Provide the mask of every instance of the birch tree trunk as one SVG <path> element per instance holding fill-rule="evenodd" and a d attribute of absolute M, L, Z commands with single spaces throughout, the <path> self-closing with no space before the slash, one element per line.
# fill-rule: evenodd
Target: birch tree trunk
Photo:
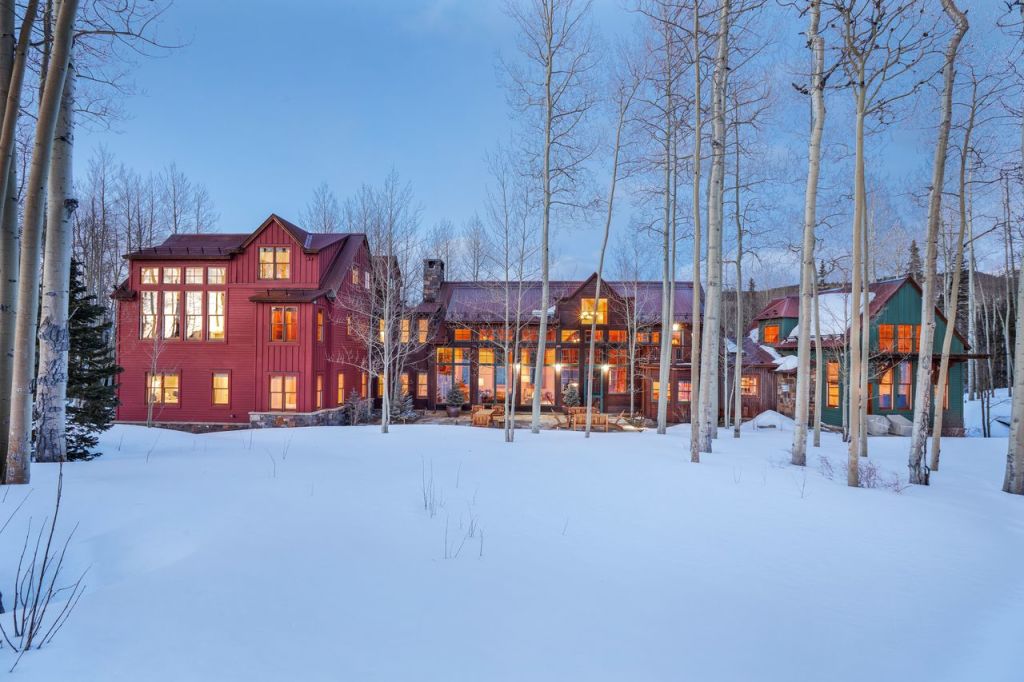
<path fill-rule="evenodd" d="M 702 233 L 700 195 L 703 131 L 702 106 L 702 85 L 700 51 L 700 12 L 699 4 L 695 4 L 693 16 L 694 92 L 694 134 L 692 200 L 692 210 L 694 223 L 691 328 L 690 371 L 691 387 L 689 411 L 691 431 L 690 446 L 691 463 L 700 463 L 700 421 L 699 402 L 701 378 L 700 370 L 702 325 L 701 292 L 701 271 Z"/>
<path fill-rule="evenodd" d="M 46 201 L 46 184 L 53 148 L 53 142 L 70 54 L 78 0 L 63 0 L 57 18 L 50 63 L 46 75 L 45 94 L 40 104 L 26 195 L 23 223 L 19 286 L 17 308 L 19 312 L 15 332 L 16 357 L 14 367 L 11 398 L 12 402 L 7 474 L 9 483 L 28 483 L 30 479 L 31 438 L 32 434 L 32 396 L 35 360 L 35 336 L 38 314 L 43 215 Z"/>
<path fill-rule="evenodd" d="M 740 139 L 739 124 L 737 120 L 735 131 L 735 202 L 736 206 L 735 221 L 737 240 L 736 271 L 736 350 L 734 364 L 734 378 L 733 387 L 734 397 L 733 438 L 741 438 L 742 408 L 742 369 L 743 347 L 743 317 L 742 313 L 743 303 L 742 295 L 743 289 L 742 280 L 743 230 L 740 212 Z M 735 96 L 733 105 L 736 117 L 739 118 L 739 98 Z M 726 352 L 726 364 L 729 356 Z"/>
<path fill-rule="evenodd" d="M 814 430 L 813 443 L 814 447 L 820 447 L 821 437 L 822 379 L 824 370 L 823 363 L 823 355 L 821 343 L 820 316 L 820 302 L 818 291 L 817 279 L 812 277 L 814 320 L 815 353 L 814 418 Z"/>
<path fill-rule="evenodd" d="M 870 401 L 869 383 L 868 382 L 870 366 L 870 304 L 869 275 L 870 253 L 868 235 L 869 223 L 867 217 L 871 212 L 866 210 L 864 217 L 864 223 L 861 236 L 862 240 L 863 272 L 861 300 L 861 363 L 859 379 L 860 383 L 861 402 L 858 415 L 861 425 L 861 439 L 859 453 L 861 457 L 868 457 L 868 440 L 867 423 L 868 405 Z"/>
<path fill-rule="evenodd" d="M 69 297 L 73 226 L 72 217 L 78 203 L 73 194 L 73 117 L 75 73 L 73 60 L 69 60 L 61 98 L 60 111 L 53 143 L 53 155 L 49 175 L 40 323 L 38 334 L 39 344 L 39 358 L 36 382 L 36 401 L 38 420 L 36 431 L 36 460 L 46 462 L 61 462 L 66 460 L 66 409 L 69 339 Z"/>
<path fill-rule="evenodd" d="M 945 306 L 946 327 L 944 333 L 937 386 L 934 396 L 932 435 L 932 448 L 929 466 L 932 472 L 939 469 L 944 406 L 950 359 L 951 346 L 956 323 L 964 248 L 964 243 L 968 220 L 966 195 L 967 175 L 966 169 L 975 119 L 977 99 L 977 82 L 972 83 L 972 101 L 964 134 L 964 141 L 961 149 L 958 181 L 959 217 L 960 221 L 952 274 L 952 279 Z"/>
<path fill-rule="evenodd" d="M 968 326 L 967 331 L 969 348 L 973 351 L 977 348 L 977 320 L 975 282 L 975 272 L 976 264 L 974 246 L 973 215 L 973 170 L 968 185 L 967 238 L 969 246 L 968 257 Z M 977 359 L 970 358 L 967 362 L 967 375 L 968 401 L 976 400 L 977 388 Z"/>
<path fill-rule="evenodd" d="M 674 272 L 672 266 L 672 198 L 674 118 L 674 95 L 673 91 L 674 67 L 672 26 L 668 21 L 662 21 L 665 53 L 665 94 L 663 140 L 664 169 L 663 206 L 663 231 L 661 321 L 659 356 L 659 391 L 657 407 L 657 434 L 666 434 L 669 385 L 671 377 L 671 349 L 672 327 L 671 291 L 674 286 Z"/>
<path fill-rule="evenodd" d="M 540 431 L 541 407 L 547 330 L 549 298 L 549 241 L 552 195 L 551 172 L 552 122 L 554 111 L 552 96 L 552 73 L 554 54 L 553 54 L 553 29 L 547 32 L 545 70 L 544 138 L 543 143 L 541 253 L 541 296 L 539 313 L 540 317 L 537 349 L 535 361 L 533 392 L 531 410 L 531 432 L 538 435 Z"/>
<path fill-rule="evenodd" d="M 816 206 L 820 168 L 821 142 L 823 134 L 825 110 L 824 95 L 824 40 L 819 31 L 821 0 L 809 0 L 809 26 L 807 37 L 813 60 L 811 82 L 809 92 L 811 99 L 811 128 L 808 146 L 808 174 L 805 189 L 804 224 L 801 250 L 800 307 L 798 320 L 797 379 L 794 412 L 795 421 L 791 459 L 792 464 L 805 467 L 810 393 L 810 336 L 812 305 L 814 301 L 815 255 Z M 815 385 L 816 415 L 820 413 L 820 381 Z M 816 422 L 815 441 L 819 439 L 820 433 Z"/>
<path fill-rule="evenodd" d="M 700 375 L 702 379 L 699 408 L 701 412 L 699 449 L 704 452 L 711 452 L 712 431 L 717 428 L 717 414 L 711 414 L 716 401 L 711 394 L 718 391 L 717 373 L 720 342 L 720 312 L 722 277 L 723 192 L 725 157 L 725 96 L 728 74 L 728 52 L 731 0 L 723 0 L 719 12 L 718 42 L 712 86 L 712 158 L 708 205 L 708 293 L 702 343 Z"/>
<path fill-rule="evenodd" d="M 15 0 L 1 0 L 0 5 L 0 85 L 4 103 L 0 136 L 0 232 L 0 483 L 5 482 L 11 407 L 11 392 L 15 354 L 14 339 L 15 335 L 19 271 L 20 239 L 15 154 L 15 140 L 27 53 L 37 9 L 37 0 L 29 0 L 17 43 L 14 42 Z"/>
<path fill-rule="evenodd" d="M 1003 492 L 1024 495 L 1024 306 L 1018 306 L 1016 318 L 1015 363 L 1015 378 L 1016 384 L 1012 401 L 1010 433 L 1008 441 L 1007 463 L 1003 486 Z M 1018 297 L 1024 297 L 1024 277 L 1018 277 Z"/>
<path fill-rule="evenodd" d="M 908 465 L 911 484 L 927 485 L 929 473 L 926 466 L 922 466 L 927 442 L 927 422 L 929 407 L 929 391 L 932 385 L 935 320 L 935 292 L 937 240 L 940 221 L 941 202 L 951 122 L 952 100 L 957 52 L 959 45 L 969 26 L 966 16 L 956 7 L 953 0 L 942 0 L 943 9 L 955 26 L 955 31 L 946 47 L 940 120 L 934 160 L 932 183 L 930 193 L 926 252 L 924 260 L 925 280 L 923 285 L 920 341 L 914 403 L 914 419 Z"/>
<path fill-rule="evenodd" d="M 864 205 L 864 152 L 865 94 L 863 85 L 856 88 L 855 160 L 853 233 L 852 280 L 850 293 L 849 360 L 846 376 L 848 388 L 847 395 L 848 429 L 850 438 L 848 448 L 848 486 L 859 487 L 859 459 L 861 432 L 861 422 L 859 415 L 861 400 L 860 380 L 861 362 L 861 334 L 859 293 L 862 285 L 862 240 Z M 860 68 L 860 83 L 864 83 L 863 63 Z"/>

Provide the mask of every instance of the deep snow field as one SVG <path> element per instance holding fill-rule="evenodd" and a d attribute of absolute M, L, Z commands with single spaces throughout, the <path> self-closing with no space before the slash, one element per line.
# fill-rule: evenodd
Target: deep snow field
<path fill-rule="evenodd" d="M 807 470 L 788 466 L 789 431 L 747 429 L 738 442 L 724 429 L 701 465 L 688 462 L 689 427 L 673 427 L 668 435 L 543 432 L 520 431 L 515 445 L 506 445 L 499 430 L 410 424 L 382 436 L 376 427 L 329 427 L 195 435 L 120 425 L 102 436 L 102 458 L 65 466 L 63 533 L 80 524 L 68 551 L 66 574 L 71 578 L 88 568 L 86 594 L 53 644 L 25 656 L 9 679 L 97 681 L 542 680 L 782 680 L 1021 681 L 1024 668 L 1024 499 L 1000 493 L 1006 439 L 945 439 L 943 466 L 930 487 L 895 490 L 894 475 L 906 480 L 906 438 L 871 439 L 871 460 L 890 487 L 851 490 L 845 486 L 845 445 L 828 433 L 821 450 L 810 449 Z M 29 516 L 37 522 L 52 511 L 57 466 L 34 465 L 32 486 L 9 489 L 0 510 L 4 519 L 27 493 L 29 498 L 0 539 L 0 590 L 7 595 Z M 0 669 L 11 667 L 13 653 L 0 648 Z"/>

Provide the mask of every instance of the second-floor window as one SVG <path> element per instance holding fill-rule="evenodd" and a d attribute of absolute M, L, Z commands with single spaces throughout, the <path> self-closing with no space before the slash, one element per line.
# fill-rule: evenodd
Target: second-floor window
<path fill-rule="evenodd" d="M 582 323 L 587 324 L 593 323 L 596 316 L 596 324 L 602 325 L 607 324 L 607 310 L 608 304 L 607 299 L 602 298 L 595 303 L 595 299 L 591 298 L 581 298 L 580 318 Z"/>
<path fill-rule="evenodd" d="M 325 323 L 324 312 L 322 309 L 318 309 L 316 313 L 316 340 L 319 342 L 323 342 L 325 333 Z"/>
<path fill-rule="evenodd" d="M 174 291 L 165 291 L 163 294 L 163 338 L 168 339 L 180 339 L 180 292 Z"/>
<path fill-rule="evenodd" d="M 763 342 L 769 344 L 779 342 L 780 329 L 779 325 L 766 325 L 764 328 L 764 335 Z"/>
<path fill-rule="evenodd" d="M 426 318 L 422 318 L 417 321 L 418 327 L 418 339 L 419 343 L 423 344 L 427 342 L 428 332 L 428 321 Z"/>
<path fill-rule="evenodd" d="M 153 267 L 143 267 L 141 270 L 141 283 L 145 285 L 155 285 L 159 283 L 159 268 Z"/>
<path fill-rule="evenodd" d="M 409 343 L 410 339 L 410 321 L 407 317 L 401 320 L 400 335 L 400 342 L 404 344 L 405 343 Z"/>
<path fill-rule="evenodd" d="M 199 285 L 203 284 L 203 267 L 187 267 L 185 270 L 185 284 L 192 285 Z"/>
<path fill-rule="evenodd" d="M 290 251 L 289 247 L 259 247 L 259 279 L 266 279 L 285 280 L 290 278 Z"/>
<path fill-rule="evenodd" d="M 292 306 L 274 306 L 271 310 L 271 332 L 270 341 L 288 342 L 297 340 L 298 318 L 298 312 L 296 307 Z"/>
<path fill-rule="evenodd" d="M 826 403 L 828 408 L 837 408 L 840 404 L 840 380 L 839 363 L 835 361 L 828 361 L 826 367 L 826 374 L 827 394 Z"/>
<path fill-rule="evenodd" d="M 185 337 L 187 340 L 194 341 L 202 340 L 203 336 L 203 292 L 199 291 L 186 291 L 186 310 Z"/>
<path fill-rule="evenodd" d="M 226 284 L 226 267 L 207 267 L 207 278 L 208 284 L 214 285 L 215 284 Z"/>
<path fill-rule="evenodd" d="M 158 322 L 158 291 L 143 291 L 141 294 L 141 309 L 140 332 L 140 338 L 145 339 L 153 339 L 156 337 Z"/>
<path fill-rule="evenodd" d="M 207 332 L 209 340 L 224 340 L 226 327 L 225 306 L 225 291 L 211 291 L 207 293 Z"/>

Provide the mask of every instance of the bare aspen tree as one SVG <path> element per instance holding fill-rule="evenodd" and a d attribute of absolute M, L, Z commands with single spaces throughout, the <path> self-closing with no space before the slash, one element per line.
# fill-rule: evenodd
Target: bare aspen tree
<path fill-rule="evenodd" d="M 957 50 L 969 27 L 966 16 L 958 9 L 953 0 L 941 0 L 944 12 L 955 27 L 945 52 L 940 120 L 936 145 L 929 201 L 928 224 L 924 262 L 925 280 L 922 286 L 922 302 L 913 427 L 908 464 L 911 484 L 928 485 L 929 473 L 926 467 L 922 466 L 927 442 L 927 423 L 929 407 L 929 394 L 932 387 L 935 321 L 935 294 L 937 239 L 941 216 L 941 204 L 951 124 L 953 91 L 955 81 Z M 955 318 L 949 321 L 950 327 L 955 324 Z M 941 385 L 936 392 L 943 391 Z"/>
<path fill-rule="evenodd" d="M 915 92 L 920 86 L 920 80 L 913 80 L 905 89 L 897 90 L 892 83 L 906 77 L 927 54 L 932 32 L 921 28 L 922 16 L 918 2 L 911 0 L 893 6 L 876 0 L 831 0 L 828 4 L 839 14 L 836 24 L 841 40 L 841 63 L 846 72 L 854 100 L 854 180 L 851 279 L 851 320 L 849 337 L 848 390 L 846 394 L 849 414 L 848 486 L 859 486 L 859 459 L 864 436 L 861 416 L 866 409 L 866 400 L 861 391 L 862 362 L 867 361 L 862 352 L 862 315 L 869 312 L 861 309 L 859 294 L 863 286 L 863 235 L 866 198 L 865 183 L 865 139 L 867 118 L 887 111 L 893 103 Z"/>
<path fill-rule="evenodd" d="M 702 173 L 703 130 L 702 107 L 702 86 L 703 82 L 701 32 L 701 4 L 699 0 L 694 1 L 692 47 L 694 67 L 694 124 L 693 169 L 691 200 L 691 209 L 693 217 L 693 233 L 692 276 L 693 284 L 690 365 L 691 370 L 690 449 L 691 462 L 700 463 L 700 414 L 698 409 L 693 409 L 694 397 L 699 400 L 701 379 L 700 368 L 702 325 L 701 280 L 702 230 L 700 192 Z"/>
<path fill-rule="evenodd" d="M 312 198 L 300 214 L 303 229 L 316 233 L 335 233 L 341 231 L 342 221 L 342 215 L 337 197 L 326 182 L 322 182 L 314 190 Z"/>
<path fill-rule="evenodd" d="M 824 39 L 819 30 L 821 11 L 821 0 L 809 0 L 807 41 L 812 57 L 812 67 L 810 83 L 806 91 L 811 101 L 811 125 L 808 146 L 808 171 L 805 189 L 800 278 L 800 306 L 798 322 L 797 377 L 794 411 L 795 420 L 791 458 L 791 464 L 806 466 L 807 433 L 809 414 L 811 367 L 811 352 L 810 339 L 812 308 L 815 302 L 815 255 L 817 212 L 817 197 L 821 160 L 821 146 L 826 112 L 824 96 L 825 78 L 825 54 Z M 816 381 L 816 395 L 815 416 L 820 415 L 820 381 Z M 819 429 L 816 422 L 815 439 L 819 439 Z M 819 338 L 815 332 L 815 345 L 819 346 Z"/>
<path fill-rule="evenodd" d="M 465 224 L 462 231 L 463 248 L 468 278 L 474 281 L 478 281 L 482 279 L 487 260 L 487 233 L 483 221 L 479 215 L 474 214 Z"/>
<path fill-rule="evenodd" d="M 39 355 L 36 382 L 36 411 L 38 415 L 36 430 L 36 460 L 44 462 L 63 462 L 66 458 L 66 403 L 68 374 L 70 274 L 72 253 L 73 215 L 79 203 L 74 195 L 73 166 L 75 64 L 73 53 L 68 62 L 55 135 L 47 189 L 47 210 L 40 311 L 41 317 L 38 331 Z"/>
<path fill-rule="evenodd" d="M 0 86 L 4 99 L 2 126 L 0 136 L 0 251 L 0 483 L 5 483 L 11 408 L 11 395 L 15 358 L 15 335 L 19 281 L 21 235 L 18 225 L 18 210 L 17 165 L 15 161 L 17 122 L 20 111 L 26 60 L 32 37 L 32 28 L 36 17 L 38 0 L 29 0 L 17 40 L 13 43 L 15 18 L 15 0 L 4 0 L 0 6 L 2 39 L 0 61 Z"/>
<path fill-rule="evenodd" d="M 611 173 L 607 199 L 604 225 L 596 275 L 594 300 L 600 301 L 605 259 L 614 211 L 614 205 L 620 173 L 620 155 L 623 143 L 623 135 L 633 101 L 642 82 L 643 76 L 632 63 L 630 56 L 625 56 L 621 74 L 616 77 L 613 94 L 616 111 L 615 117 L 614 140 L 612 148 Z M 592 314 L 591 319 L 587 366 L 589 374 L 587 383 L 588 389 L 594 377 L 597 314 Z M 592 425 L 593 389 L 586 390 L 585 437 L 589 439 Z"/>
<path fill-rule="evenodd" d="M 740 197 L 741 183 L 740 101 L 734 90 L 733 94 L 734 128 L 734 161 L 735 223 L 737 244 L 735 268 L 736 276 L 736 308 L 735 315 L 736 345 L 733 389 L 734 397 L 733 438 L 740 438 L 742 419 L 742 370 L 743 348 L 743 301 L 742 297 L 743 285 L 742 265 L 744 252 L 742 215 Z M 724 360 L 728 363 L 728 352 Z"/>
<path fill-rule="evenodd" d="M 38 318 L 40 271 L 39 257 L 42 244 L 42 228 L 46 199 L 46 186 L 65 77 L 69 63 L 75 16 L 78 8 L 78 0 L 63 0 L 57 15 L 49 67 L 46 74 L 46 89 L 39 108 L 32 159 L 26 191 L 26 201 L 23 220 L 15 342 L 16 354 L 12 384 L 7 479 L 11 483 L 28 483 L 30 478 L 32 422 L 32 393 L 35 364 L 35 334 Z"/>
<path fill-rule="evenodd" d="M 590 26 L 591 0 L 524 0 L 507 4 L 507 12 L 517 25 L 520 51 L 526 63 L 524 69 L 507 63 L 506 70 L 510 77 L 511 100 L 519 111 L 533 117 L 527 125 L 535 133 L 534 165 L 538 166 L 541 200 L 540 264 L 541 268 L 541 294 L 539 306 L 539 331 L 534 370 L 534 391 L 531 415 L 531 432 L 540 433 L 541 403 L 550 301 L 550 237 L 553 209 L 570 209 L 575 207 L 585 161 L 591 154 L 590 143 L 584 139 L 582 130 L 594 100 L 588 80 L 594 65 Z"/>
<path fill-rule="evenodd" d="M 718 391 L 717 373 L 721 327 L 720 317 L 722 278 L 723 196 L 725 163 L 726 107 L 725 99 L 729 67 L 729 35 L 732 0 L 722 0 L 719 11 L 716 54 L 712 82 L 711 106 L 712 110 L 711 164 L 708 195 L 707 296 L 702 334 L 700 368 L 701 383 L 698 406 L 701 416 L 698 447 L 701 452 L 711 452 L 712 431 L 717 425 L 717 414 L 712 414 L 715 403 L 711 396 Z"/>
<path fill-rule="evenodd" d="M 822 381 L 824 369 L 823 364 L 824 360 L 821 339 L 820 312 L 820 302 L 817 278 L 812 277 L 812 286 L 814 325 L 815 374 L 814 381 L 814 424 L 813 443 L 814 447 L 820 447 L 821 441 L 821 417 L 823 392 Z"/>

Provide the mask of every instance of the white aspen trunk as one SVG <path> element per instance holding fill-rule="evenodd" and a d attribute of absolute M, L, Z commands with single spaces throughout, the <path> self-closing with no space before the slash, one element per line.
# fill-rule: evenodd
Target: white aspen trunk
<path fill-rule="evenodd" d="M 924 259 L 925 281 L 923 285 L 920 341 L 914 403 L 914 419 L 908 463 L 911 484 L 928 485 L 929 471 L 923 464 L 927 442 L 927 423 L 929 408 L 929 392 L 932 386 L 935 319 L 935 293 L 937 238 L 941 217 L 940 213 L 946 161 L 951 122 L 953 88 L 955 79 L 955 62 L 959 45 L 969 26 L 965 15 L 961 13 L 952 0 L 942 0 L 943 9 L 956 27 L 945 53 L 940 121 L 933 166 L 933 174 L 930 194 L 926 251 Z"/>
<path fill-rule="evenodd" d="M 735 132 L 735 202 L 736 206 L 735 223 L 737 238 L 736 274 L 737 281 L 736 288 L 736 351 L 734 363 L 734 374 L 733 389 L 734 395 L 733 438 L 741 438 L 742 408 L 742 395 L 743 319 L 742 312 L 743 302 L 742 295 L 743 287 L 742 282 L 743 230 L 740 212 L 740 143 L 739 124 L 737 120 Z M 739 114 L 739 99 L 734 97 L 734 108 L 738 120 Z M 726 353 L 726 366 L 728 356 Z"/>
<path fill-rule="evenodd" d="M 809 26 L 807 37 L 813 60 L 813 66 L 810 89 L 811 103 L 811 127 L 808 145 L 808 174 L 805 189 L 804 219 L 801 251 L 800 306 L 798 321 L 798 362 L 794 414 L 795 422 L 791 458 L 791 464 L 806 466 L 806 455 L 810 392 L 810 335 L 812 303 L 816 302 L 815 290 L 815 241 L 817 195 L 820 171 L 821 143 L 823 134 L 825 113 L 824 92 L 824 41 L 819 32 L 821 0 L 811 0 L 809 7 Z M 815 384 L 815 443 L 820 441 L 820 428 L 817 420 L 820 413 L 820 380 Z M 816 370 L 820 372 L 820 348 L 816 342 L 818 354 Z"/>
<path fill-rule="evenodd" d="M 702 323 L 701 296 L 701 271 L 702 233 L 700 195 L 703 123 L 702 116 L 702 82 L 700 66 L 700 17 L 699 6 L 695 6 L 693 16 L 694 92 L 694 138 L 692 192 L 692 208 L 694 227 L 693 258 L 691 325 L 690 372 L 691 386 L 689 410 L 691 431 L 690 446 L 691 463 L 700 463 L 700 421 L 699 402 L 701 377 L 700 370 Z"/>
<path fill-rule="evenodd" d="M 674 120 L 673 95 L 672 83 L 674 78 L 671 28 L 663 21 L 663 28 L 665 44 L 665 99 L 663 152 L 664 157 L 663 220 L 663 253 L 661 329 L 659 353 L 659 393 L 657 407 L 657 434 L 665 434 L 667 429 L 668 391 L 671 373 L 670 369 L 672 325 L 671 295 L 670 290 L 674 286 L 671 262 L 672 182 L 672 147 Z"/>
<path fill-rule="evenodd" d="M 973 215 L 973 168 L 968 183 L 967 237 L 969 246 L 968 261 L 968 326 L 967 331 L 968 341 L 971 351 L 975 351 L 977 344 L 977 320 L 975 284 L 975 270 L 976 264 L 974 246 Z M 977 388 L 977 359 L 970 358 L 967 362 L 967 375 L 968 401 L 976 400 Z"/>
<path fill-rule="evenodd" d="M 718 358 L 720 343 L 720 313 L 722 273 L 723 192 L 725 157 L 725 94 L 728 72 L 728 39 L 730 22 L 731 0 L 723 0 L 719 12 L 718 43 L 712 89 L 712 158 L 708 205 L 708 306 L 703 333 L 700 374 L 702 378 L 699 408 L 701 412 L 699 449 L 704 452 L 711 452 L 712 431 L 717 428 Z"/>
<path fill-rule="evenodd" d="M 1016 382 L 1012 403 L 1010 433 L 1008 441 L 1007 463 L 1003 486 L 1004 492 L 1015 494 L 1024 495 L 1024 306 L 1018 306 L 1016 320 L 1015 360 L 1016 364 L 1015 372 Z M 1018 297 L 1024 297 L 1024 277 L 1018 277 Z"/>
<path fill-rule="evenodd" d="M 1011 280 L 1013 276 L 1010 226 L 1012 218 L 1010 199 L 1009 176 L 1004 173 L 1002 177 L 1004 193 L 1003 200 L 1004 273 L 1005 305 L 1002 318 L 1002 334 L 1006 385 L 1009 393 L 1012 398 L 1013 390 L 1012 354 L 1010 344 L 1010 323 L 1013 307 L 1011 289 Z"/>
<path fill-rule="evenodd" d="M 63 90 L 58 121 L 53 143 L 53 153 L 49 176 L 46 226 L 41 297 L 41 318 L 38 332 L 39 356 L 36 384 L 36 403 L 38 418 L 36 430 L 36 460 L 43 462 L 62 462 L 66 460 L 66 406 L 68 373 L 70 272 L 72 250 L 73 214 L 79 204 L 74 196 L 73 169 L 74 101 L 75 69 L 73 60 L 69 60 Z"/>
<path fill-rule="evenodd" d="M 861 433 L 860 409 L 861 333 L 859 295 L 862 284 L 862 239 L 864 204 L 864 140 L 865 98 L 864 85 L 856 86 L 855 173 L 853 230 L 852 283 L 849 296 L 851 322 L 849 328 L 849 360 L 846 376 L 848 389 L 846 399 L 849 437 L 848 454 L 848 486 L 859 487 L 859 457 Z M 859 83 L 864 83 L 864 72 L 861 64 Z"/>
<path fill-rule="evenodd" d="M 824 362 L 821 342 L 820 319 L 820 302 L 818 294 L 818 287 L 816 278 L 812 277 L 813 304 L 814 308 L 815 364 L 815 374 L 814 397 L 815 402 L 813 443 L 814 447 L 820 447 L 821 437 L 821 420 Z"/>
<path fill-rule="evenodd" d="M 590 438 L 592 422 L 593 388 L 590 384 L 594 379 L 594 371 L 597 312 L 599 308 L 605 257 L 610 233 L 618 175 L 621 134 L 624 127 L 628 110 L 633 95 L 636 91 L 636 86 L 620 103 L 617 121 L 613 151 L 612 169 L 608 195 L 606 217 L 599 256 L 595 289 L 595 309 L 592 317 L 587 366 L 590 374 L 586 399 L 585 428 L 585 437 Z M 598 374 L 599 380 L 603 381 L 603 374 Z"/>
<path fill-rule="evenodd" d="M 11 396 L 12 402 L 7 473 L 9 483 L 28 483 L 30 479 L 31 438 L 32 434 L 32 395 L 35 364 L 35 335 L 38 318 L 40 271 L 39 259 L 42 243 L 42 228 L 46 199 L 46 184 L 65 77 L 69 60 L 78 0 L 63 0 L 58 13 L 50 66 L 46 74 L 46 90 L 39 109 L 32 160 L 26 192 L 17 308 L 19 312 L 15 332 L 16 357 L 14 367 Z"/>
<path fill-rule="evenodd" d="M 18 219 L 17 165 L 15 161 L 15 138 L 28 48 L 31 40 L 31 31 L 37 11 L 37 0 L 29 1 L 17 42 L 14 42 L 15 0 L 3 0 L 0 4 L 0 51 L 0 83 L 4 103 L 0 144 L 0 240 L 0 484 L 6 481 L 6 472 L 11 406 L 11 393 L 15 356 L 14 344 L 19 278 L 20 234 Z"/>
<path fill-rule="evenodd" d="M 868 444 L 867 419 L 870 396 L 868 379 L 870 367 L 870 300 L 869 289 L 870 253 L 868 235 L 869 227 L 868 216 L 871 211 L 865 211 L 865 223 L 862 230 L 863 279 L 862 284 L 861 307 L 861 364 L 860 379 L 861 402 L 859 412 L 859 417 L 861 424 L 861 430 L 860 457 L 868 457 Z"/>
<path fill-rule="evenodd" d="M 934 400 L 932 432 L 932 448 L 929 465 L 932 472 L 939 470 L 944 407 L 950 360 L 951 347 L 956 323 L 964 248 L 964 241 L 968 223 L 966 194 L 968 157 L 975 118 L 977 97 L 977 81 L 972 84 L 972 104 L 965 129 L 964 140 L 961 150 L 958 183 L 959 227 L 950 288 L 947 296 L 945 309 L 946 325 L 943 338 L 937 387 L 934 393 Z"/>

